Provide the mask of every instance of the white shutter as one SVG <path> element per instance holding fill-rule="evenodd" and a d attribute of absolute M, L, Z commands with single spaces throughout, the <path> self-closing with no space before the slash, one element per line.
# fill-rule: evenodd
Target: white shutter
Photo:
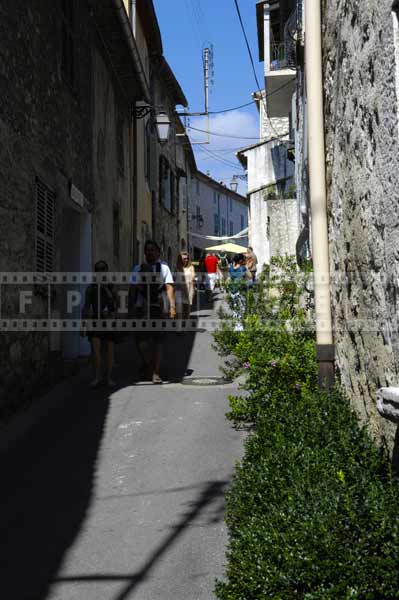
<path fill-rule="evenodd" d="M 38 177 L 36 181 L 36 272 L 49 272 L 53 270 L 54 266 L 54 219 L 55 197 L 54 192 L 47 187 Z"/>

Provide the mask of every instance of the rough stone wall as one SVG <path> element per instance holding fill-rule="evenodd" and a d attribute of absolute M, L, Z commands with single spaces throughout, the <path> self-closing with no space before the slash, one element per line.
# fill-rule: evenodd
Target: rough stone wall
<path fill-rule="evenodd" d="M 270 219 L 270 231 L 269 235 L 270 245 L 270 256 L 276 256 L 295 255 L 295 247 L 298 236 L 298 211 L 296 199 L 280 199 L 276 200 L 268 200 L 264 203 L 267 204 L 267 212 Z"/>
<path fill-rule="evenodd" d="M 3 0 L 0 4 L 0 264 L 0 271 L 34 271 L 35 225 L 34 203 L 35 199 L 35 177 L 38 176 L 57 193 L 55 223 L 57 237 L 62 229 L 62 209 L 59 198 L 65 192 L 68 180 L 72 180 L 88 199 L 93 198 L 91 159 L 91 80 L 90 76 L 91 60 L 90 48 L 87 42 L 91 37 L 87 3 L 76 3 L 79 8 L 75 49 L 76 83 L 73 89 L 67 86 L 61 76 L 61 45 L 59 3 L 48 0 L 27 3 L 20 0 Z M 1 334 L 0 355 L 0 414 L 8 413 L 49 379 L 51 371 L 49 360 L 50 339 L 46 334 Z M 14 313 L 18 305 L 13 290 L 8 289 L 2 300 L 3 315 L 7 310 Z M 45 310 L 45 303 L 35 294 L 34 307 L 39 313 Z M 55 268 L 59 265 L 60 255 L 56 253 Z"/>
<path fill-rule="evenodd" d="M 393 23 L 396 16 L 392 14 L 392 0 L 338 0 L 334 3 L 323 0 L 323 25 L 326 139 L 329 224 L 332 274 L 335 279 L 332 296 L 334 317 L 337 363 L 342 381 L 362 419 L 369 422 L 374 433 L 386 439 L 392 447 L 395 429 L 378 416 L 375 405 L 377 387 L 398 384 L 399 340 L 397 330 L 397 294 L 399 270 L 399 228 L 398 107 Z M 362 328 L 360 320 L 369 320 Z"/>

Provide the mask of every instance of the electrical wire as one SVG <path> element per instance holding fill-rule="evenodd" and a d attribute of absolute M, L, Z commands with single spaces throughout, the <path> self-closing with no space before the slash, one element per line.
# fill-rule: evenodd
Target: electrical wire
<path fill-rule="evenodd" d="M 239 168 L 239 162 L 235 163 L 231 162 L 226 159 L 220 157 L 215 154 L 208 149 L 206 149 L 203 147 L 199 147 L 199 149 L 203 152 L 208 155 L 209 158 L 216 161 L 221 163 L 222 164 L 229 166 L 235 169 Z"/>
<path fill-rule="evenodd" d="M 265 114 L 269 122 L 271 127 L 276 135 L 277 139 L 284 141 L 283 136 L 279 135 L 274 126 L 269 116 L 268 117 L 267 107 L 264 95 L 258 79 L 256 71 L 253 57 L 251 49 L 249 43 L 248 38 L 243 21 L 238 3 L 238 0 L 234 0 L 234 2 L 241 27 L 242 31 L 244 37 L 250 60 L 256 84 L 257 84 L 258 90 L 261 96 L 261 99 L 264 105 Z"/>
<path fill-rule="evenodd" d="M 218 132 L 211 132 L 203 129 L 197 128 L 194 127 L 190 125 L 188 128 L 189 129 L 203 133 L 208 133 L 215 136 L 229 138 L 234 139 L 253 140 L 262 141 L 257 137 L 252 137 L 238 136 L 229 134 L 225 134 Z"/>
<path fill-rule="evenodd" d="M 217 111 L 209 111 L 208 115 L 216 114 L 220 114 L 237 110 L 257 103 L 255 99 L 254 100 L 236 107 L 221 110 Z M 262 95 L 266 99 L 292 84 L 290 80 L 277 88 L 271 92 Z M 193 117 L 197 116 L 199 117 L 204 115 L 198 115 L 192 114 L 189 116 Z M 185 114 L 184 112 L 179 114 L 179 116 L 184 116 Z"/>

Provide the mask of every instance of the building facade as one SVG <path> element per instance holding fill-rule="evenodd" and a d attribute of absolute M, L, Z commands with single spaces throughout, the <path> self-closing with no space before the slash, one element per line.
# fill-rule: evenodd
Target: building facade
<path fill-rule="evenodd" d="M 249 239 L 261 265 L 268 264 L 272 255 L 295 255 L 301 220 L 296 191 L 295 160 L 295 149 L 297 137 L 296 102 L 296 87 L 297 83 L 296 70 L 296 45 L 293 41 L 297 26 L 298 16 L 296 2 L 292 0 L 284 0 L 278 3 L 266 1 L 258 2 L 256 7 L 258 34 L 259 60 L 264 63 L 265 90 L 256 92 L 254 96 L 259 112 L 259 122 L 260 142 L 238 151 L 237 158 L 248 173 L 249 223 Z"/>
<path fill-rule="evenodd" d="M 20 3 L 3 2 L 0 7 L 2 47 L 0 88 L 2 99 L 0 110 L 0 203 L 2 219 L 0 272 L 89 272 L 98 259 L 106 260 L 110 268 L 119 271 L 130 270 L 134 258 L 137 215 L 137 189 L 135 195 L 134 116 L 132 106 L 139 101 L 150 101 L 149 88 L 133 32 L 131 18 L 122 0 L 95 2 L 44 2 L 22 7 Z M 55 329 L 50 331 L 2 334 L 0 353 L 0 412 L 6 413 L 29 397 L 63 373 L 66 362 L 90 351 L 89 344 L 76 333 Z M 21 305 L 21 290 L 5 285 L 2 290 L 2 318 L 21 316 L 21 310 L 26 318 L 79 318 L 81 306 L 69 304 L 65 287 L 55 287 L 49 296 L 47 286 L 35 285 L 31 296 Z M 84 287 L 74 283 L 72 292 L 84 296 Z"/>
<path fill-rule="evenodd" d="M 189 234 L 189 246 L 192 256 L 197 260 L 203 253 L 206 247 L 217 245 L 218 241 L 210 238 L 220 238 L 220 243 L 243 231 L 245 236 L 231 241 L 243 246 L 244 251 L 248 245 L 248 236 L 245 231 L 248 226 L 248 203 L 246 198 L 231 190 L 202 172 L 198 171 L 192 175 L 190 184 L 191 190 L 189 197 L 188 212 Z"/>

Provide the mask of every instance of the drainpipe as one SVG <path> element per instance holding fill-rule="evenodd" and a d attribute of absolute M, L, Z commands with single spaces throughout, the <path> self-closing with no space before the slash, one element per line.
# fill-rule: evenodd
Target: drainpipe
<path fill-rule="evenodd" d="M 133 34 L 136 38 L 136 0 L 130 0 L 130 17 L 132 26 Z"/>
<path fill-rule="evenodd" d="M 333 384 L 334 380 L 334 350 L 332 330 L 331 297 L 329 263 L 329 257 L 325 163 L 324 118 L 323 103 L 322 62 L 321 23 L 321 0 L 305 0 L 305 65 L 308 107 L 308 116 L 309 174 L 310 207 L 311 211 L 315 302 L 316 320 L 316 348 L 318 367 L 319 386 L 329 389 Z"/>
<path fill-rule="evenodd" d="M 137 159 L 138 147 L 137 124 L 137 119 L 135 116 L 133 111 L 131 128 L 132 132 L 132 141 L 131 145 L 133 158 L 133 166 L 131 175 L 132 179 L 131 183 L 132 187 L 132 216 L 133 220 L 132 227 L 132 248 L 133 264 L 138 264 L 139 258 L 137 251 L 137 239 L 138 231 L 137 233 L 138 211 L 138 164 Z"/>
<path fill-rule="evenodd" d="M 137 70 L 137 74 L 143 91 L 143 98 L 146 102 L 151 103 L 150 92 L 145 73 L 135 39 L 133 35 L 132 27 L 129 20 L 129 16 L 127 15 L 123 0 L 113 0 L 113 3 L 117 12 L 118 17 L 125 34 L 125 38 L 132 54 L 134 63 Z"/>

